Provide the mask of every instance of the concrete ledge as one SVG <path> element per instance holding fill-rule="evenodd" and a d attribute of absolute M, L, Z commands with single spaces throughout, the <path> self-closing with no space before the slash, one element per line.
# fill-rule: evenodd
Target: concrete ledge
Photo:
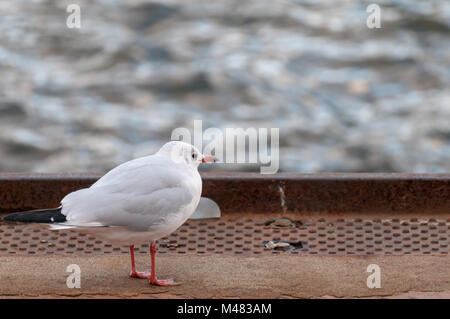
<path fill-rule="evenodd" d="M 253 298 L 299 298 L 384 297 L 449 297 L 450 287 L 450 258 L 446 256 L 395 256 L 351 257 L 274 256 L 250 257 L 220 256 L 157 256 L 157 273 L 160 278 L 174 277 L 183 284 L 176 287 L 161 287 L 149 286 L 146 280 L 129 278 L 129 256 L 103 255 L 96 256 L 0 257 L 0 298 L 35 297 L 44 298 L 48 297 L 115 298 L 211 298 L 224 297 Z M 67 272 L 66 267 L 70 264 L 78 264 L 81 269 L 81 289 L 69 289 L 66 285 Z M 366 272 L 367 266 L 374 263 L 381 267 L 381 288 L 368 289 L 366 283 L 367 278 L 370 274 Z M 147 256 L 137 256 L 138 269 L 147 269 L 150 263 Z"/>

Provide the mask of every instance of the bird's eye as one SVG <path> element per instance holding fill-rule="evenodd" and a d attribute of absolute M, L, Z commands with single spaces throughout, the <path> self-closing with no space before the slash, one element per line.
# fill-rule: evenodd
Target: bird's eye
<path fill-rule="evenodd" d="M 196 160 L 197 156 L 197 154 L 196 153 L 192 153 L 192 159 L 195 160 Z"/>

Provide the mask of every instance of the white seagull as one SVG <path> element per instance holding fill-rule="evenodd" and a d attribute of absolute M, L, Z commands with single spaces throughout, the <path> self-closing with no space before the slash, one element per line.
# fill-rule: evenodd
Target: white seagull
<path fill-rule="evenodd" d="M 73 192 L 63 198 L 60 207 L 53 209 L 36 210 L 9 214 L 3 218 L 7 221 L 50 223 L 52 229 L 74 229 L 82 233 L 91 234 L 114 244 L 130 246 L 131 259 L 131 277 L 148 279 L 151 284 L 165 286 L 179 285 L 172 279 L 161 280 L 156 278 L 155 269 L 156 240 L 172 233 L 186 221 L 194 212 L 200 200 L 202 189 L 202 182 L 198 169 L 199 163 L 216 161 L 214 156 L 201 154 L 199 150 L 193 146 L 183 142 L 174 141 L 164 144 L 156 154 L 132 160 L 117 166 L 102 177 L 90 187 Z M 134 245 L 139 244 L 150 240 L 151 271 L 136 271 L 134 257 Z"/>

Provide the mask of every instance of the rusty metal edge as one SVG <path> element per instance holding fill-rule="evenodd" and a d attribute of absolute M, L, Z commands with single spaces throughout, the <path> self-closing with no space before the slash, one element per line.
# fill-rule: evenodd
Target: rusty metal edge
<path fill-rule="evenodd" d="M 359 214 L 372 213 L 387 213 L 396 215 L 416 213 L 425 214 L 450 214 L 450 174 L 415 174 L 393 173 L 330 173 L 310 174 L 284 173 L 269 175 L 254 173 L 224 173 L 208 172 L 201 174 L 203 179 L 203 196 L 211 198 L 219 204 L 223 213 L 289 213 L 312 214 L 330 213 L 335 214 L 355 213 Z M 40 174 L 0 173 L 0 214 L 14 211 L 58 206 L 61 199 L 68 193 L 89 186 L 102 176 L 101 174 L 87 173 Z"/>

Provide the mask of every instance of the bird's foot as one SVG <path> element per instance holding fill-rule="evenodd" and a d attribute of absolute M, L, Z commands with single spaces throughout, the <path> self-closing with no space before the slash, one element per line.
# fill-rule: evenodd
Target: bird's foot
<path fill-rule="evenodd" d="M 149 278 L 149 283 L 153 285 L 162 286 L 176 286 L 181 284 L 179 283 L 174 281 L 176 280 L 172 279 L 162 279 L 162 280 L 154 278 Z"/>
<path fill-rule="evenodd" d="M 145 270 L 147 271 L 131 271 L 130 273 L 130 277 L 134 278 L 145 279 L 150 279 L 151 275 L 151 271 L 149 270 Z"/>

